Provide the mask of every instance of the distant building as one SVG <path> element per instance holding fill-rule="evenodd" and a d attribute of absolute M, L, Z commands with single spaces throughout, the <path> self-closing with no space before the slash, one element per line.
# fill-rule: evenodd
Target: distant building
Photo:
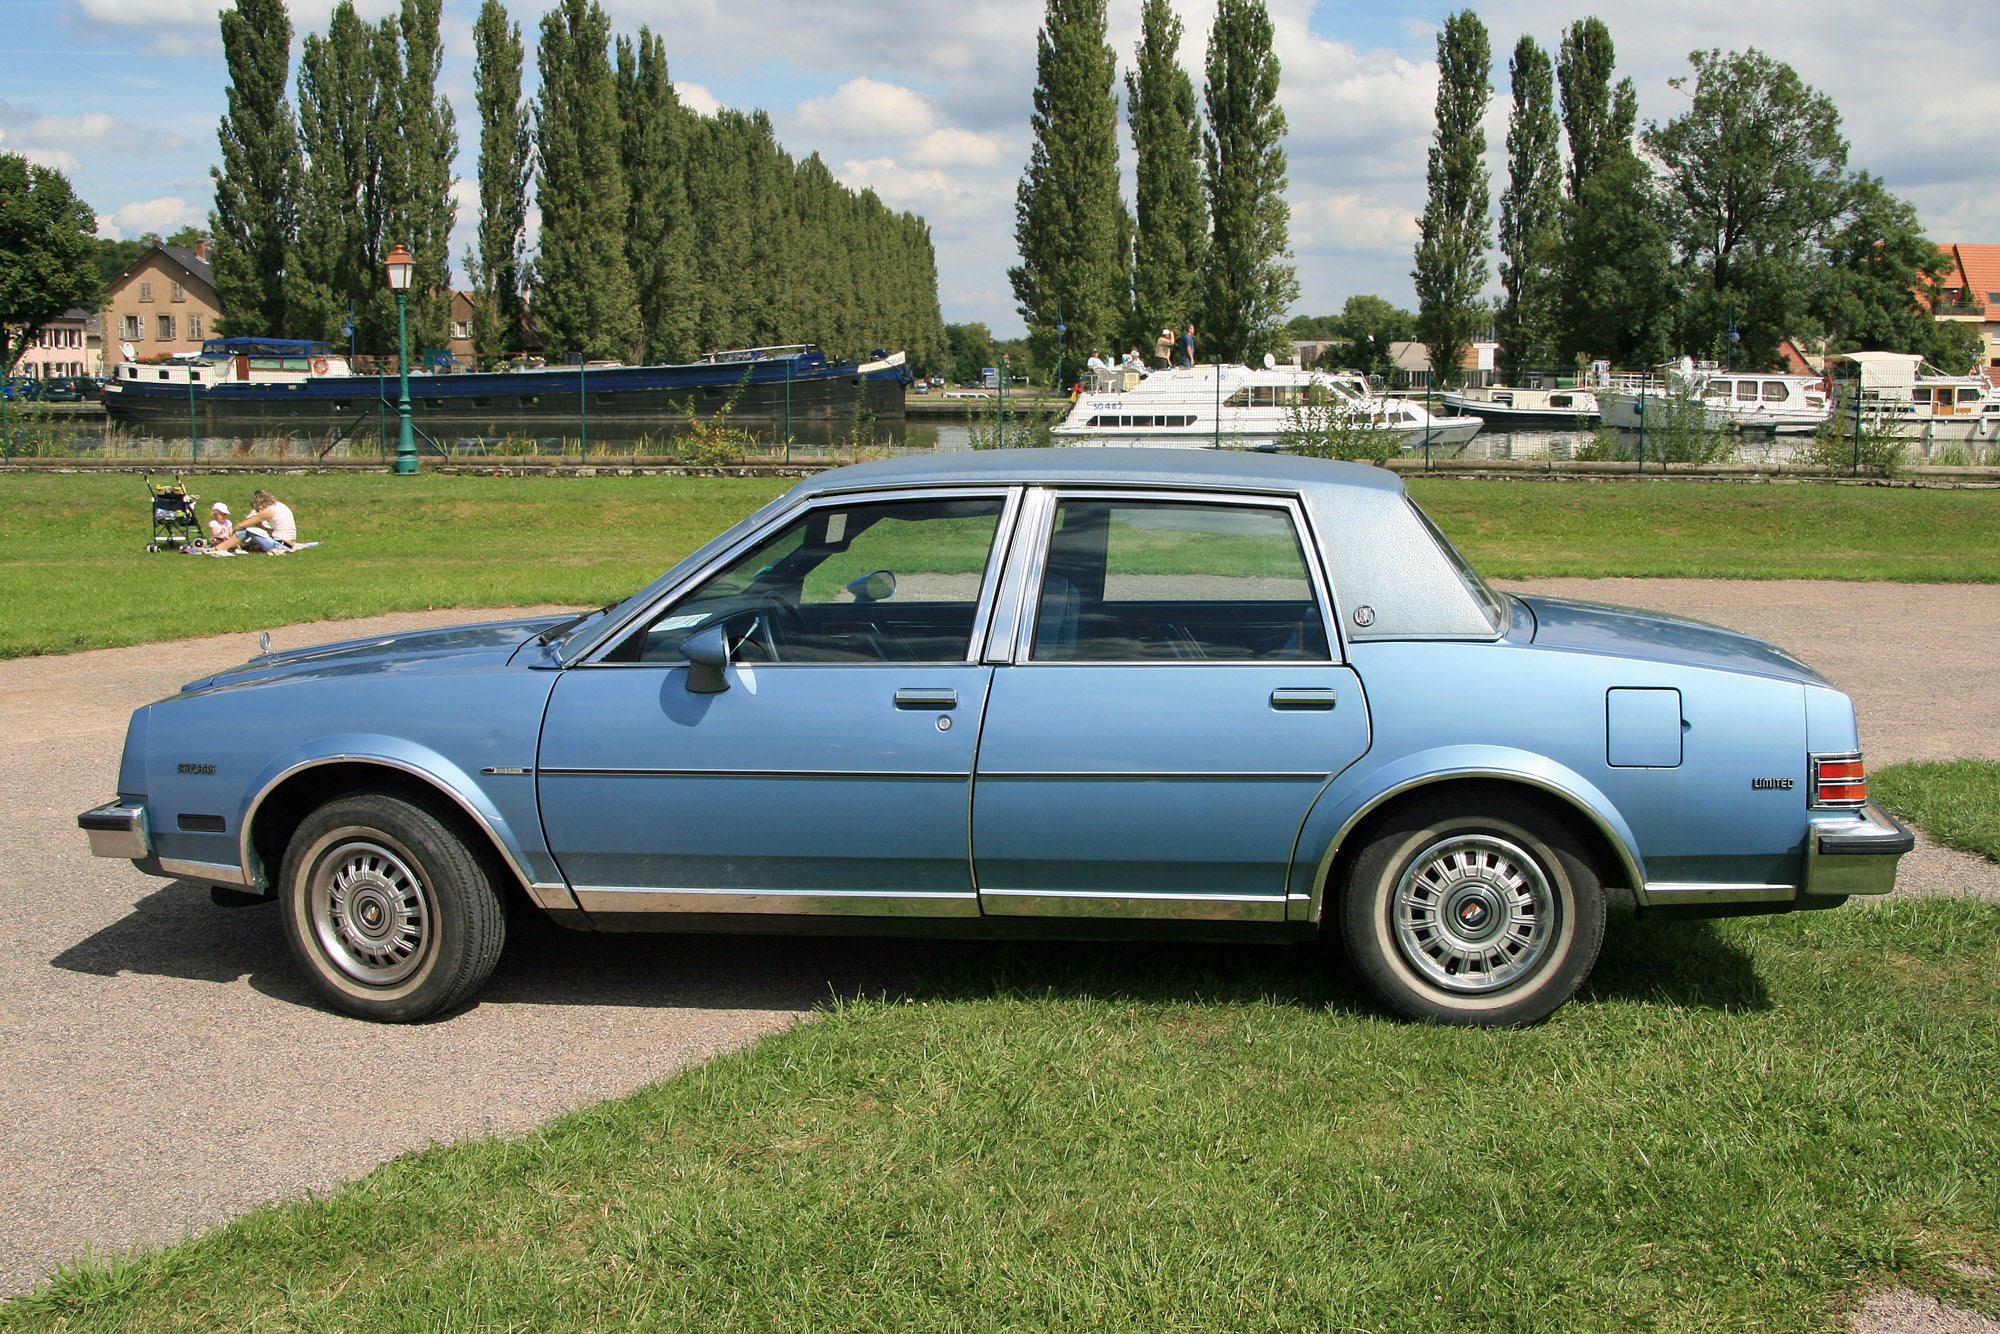
<path fill-rule="evenodd" d="M 1393 365 L 1392 388 L 1427 389 L 1434 386 L 1429 350 L 1424 343 L 1413 341 L 1398 341 L 1391 344 L 1391 358 Z M 1477 387 L 1495 383 L 1498 343 L 1488 334 L 1482 334 L 1469 346 L 1460 365 L 1461 374 L 1453 380 Z"/>
<path fill-rule="evenodd" d="M 45 325 L 35 339 L 31 341 L 15 365 L 14 374 L 42 379 L 99 374 L 101 370 L 101 341 L 96 335 L 100 317 L 83 309 L 71 309 Z"/>
<path fill-rule="evenodd" d="M 1942 281 L 1943 299 L 1932 311 L 1937 320 L 1977 325 L 1981 338 L 1980 364 L 1990 380 L 2000 381 L 2000 244 L 1951 243 L 1940 247 L 1952 267 Z M 1939 367 L 1956 375 L 1963 367 Z"/>
<path fill-rule="evenodd" d="M 189 248 L 157 242 L 107 286 L 103 318 L 104 374 L 115 374 L 116 366 L 127 359 L 122 347 L 131 346 L 134 360 L 149 360 L 176 353 L 198 353 L 204 340 L 213 336 L 220 311 L 206 239 Z"/>

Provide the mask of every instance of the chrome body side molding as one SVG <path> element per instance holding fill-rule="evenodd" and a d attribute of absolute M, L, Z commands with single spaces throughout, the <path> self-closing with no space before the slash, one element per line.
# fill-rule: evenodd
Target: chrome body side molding
<path fill-rule="evenodd" d="M 980 917 L 977 894 L 911 893 L 888 891 L 818 890 L 653 889 L 579 885 L 575 889 L 575 905 L 594 913 L 728 914 L 817 915 L 879 917 Z"/>
<path fill-rule="evenodd" d="M 247 888 L 252 886 L 252 879 L 242 868 L 226 864 L 161 857 L 158 861 L 162 871 L 167 874 L 200 882 Z"/>
<path fill-rule="evenodd" d="M 1015 889 L 986 889 L 981 894 L 988 915 L 1005 916 L 1117 918 L 1151 920 L 1273 922 L 1286 921 L 1286 902 L 1278 896 L 1238 895 L 1166 895 L 1124 894 L 1090 891 L 1046 891 Z"/>

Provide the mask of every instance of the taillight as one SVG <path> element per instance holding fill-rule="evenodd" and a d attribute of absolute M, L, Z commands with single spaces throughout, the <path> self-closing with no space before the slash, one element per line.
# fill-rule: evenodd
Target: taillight
<path fill-rule="evenodd" d="M 1859 753 L 1811 756 L 1812 789 L 1811 805 L 1841 807 L 1859 807 L 1867 802 L 1867 793 L 1863 759 Z"/>

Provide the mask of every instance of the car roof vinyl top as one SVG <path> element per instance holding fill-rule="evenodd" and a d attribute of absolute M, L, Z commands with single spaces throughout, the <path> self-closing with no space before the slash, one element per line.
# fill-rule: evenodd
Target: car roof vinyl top
<path fill-rule="evenodd" d="M 851 465 L 818 474 L 794 488 L 795 495 L 874 488 L 975 483 L 1073 483 L 1207 487 L 1232 486 L 1268 490 L 1345 486 L 1400 493 L 1402 481 L 1386 468 L 1306 457 L 1236 450 L 1131 448 L 1101 446 L 969 451 L 916 455 Z"/>

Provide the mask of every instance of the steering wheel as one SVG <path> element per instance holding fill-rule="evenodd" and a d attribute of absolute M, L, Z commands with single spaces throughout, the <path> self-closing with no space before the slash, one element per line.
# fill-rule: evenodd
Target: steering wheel
<path fill-rule="evenodd" d="M 776 595 L 768 595 L 749 613 L 752 617 L 737 645 L 737 652 L 745 654 L 745 661 L 786 662 L 788 646 L 794 651 L 807 640 L 806 625 L 796 606 Z"/>

